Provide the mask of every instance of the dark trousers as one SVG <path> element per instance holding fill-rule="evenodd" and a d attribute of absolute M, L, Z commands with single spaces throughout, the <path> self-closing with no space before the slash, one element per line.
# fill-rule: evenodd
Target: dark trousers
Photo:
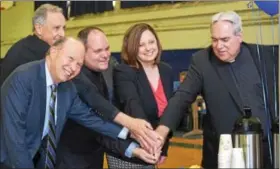
<path fill-rule="evenodd" d="M 69 148 L 66 146 L 59 146 L 57 159 L 57 168 L 62 169 L 67 168 L 72 169 L 76 168 L 83 169 L 103 169 L 104 154 L 104 150 L 101 148 L 92 152 L 71 152 Z"/>
<path fill-rule="evenodd" d="M 0 163 L 0 169 L 9 169 L 11 168 L 7 166 L 3 163 Z"/>

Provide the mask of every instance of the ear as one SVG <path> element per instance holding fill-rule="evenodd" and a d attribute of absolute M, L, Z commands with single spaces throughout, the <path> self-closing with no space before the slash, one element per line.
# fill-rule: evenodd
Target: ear
<path fill-rule="evenodd" d="M 40 36 L 42 35 L 43 30 L 43 26 L 40 24 L 35 24 L 34 27 L 36 33 Z"/>
<path fill-rule="evenodd" d="M 243 41 L 243 33 L 241 32 L 237 34 L 238 39 L 240 43 Z"/>

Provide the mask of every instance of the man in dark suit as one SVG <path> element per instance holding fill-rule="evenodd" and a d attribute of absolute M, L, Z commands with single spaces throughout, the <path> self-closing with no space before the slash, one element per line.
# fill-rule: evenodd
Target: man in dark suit
<path fill-rule="evenodd" d="M 13 168 L 41 168 L 43 167 L 54 168 L 56 163 L 56 145 L 60 137 L 60 135 L 66 120 L 70 118 L 92 130 L 96 131 L 115 139 L 118 137 L 125 139 L 127 134 L 120 126 L 103 120 L 100 116 L 92 111 L 87 105 L 82 102 L 78 96 L 75 86 L 70 80 L 79 74 L 84 61 L 85 48 L 81 41 L 71 38 L 63 38 L 54 43 L 50 49 L 45 59 L 28 63 L 18 67 L 4 82 L 1 88 L 1 103 L 2 107 L 1 126 L 1 163 Z"/>
<path fill-rule="evenodd" d="M 0 86 L 4 81 L 15 68 L 22 64 L 37 60 L 40 60 L 44 58 L 46 53 L 49 48 L 49 46 L 53 44 L 55 40 L 57 40 L 62 37 L 64 37 L 65 31 L 65 18 L 63 14 L 63 10 L 56 6 L 49 4 L 45 4 L 37 8 L 32 19 L 33 27 L 33 35 L 29 35 L 15 43 L 9 50 L 4 58 L 2 62 L 1 71 L 1 77 Z"/>
<path fill-rule="evenodd" d="M 161 120 L 160 125 L 157 130 L 162 136 L 166 136 L 169 130 L 175 130 L 180 120 L 182 115 L 196 98 L 199 93 L 201 93 L 207 105 L 207 113 L 204 118 L 203 131 L 203 155 L 202 166 L 205 168 L 217 168 L 217 159 L 219 140 L 220 134 L 227 133 L 231 133 L 235 122 L 243 113 L 243 106 L 250 106 L 253 116 L 258 117 L 261 121 L 264 133 L 264 163 L 269 169 L 270 163 L 267 142 L 270 127 L 268 122 L 274 118 L 268 116 L 273 114 L 275 102 L 273 98 L 274 94 L 273 66 L 276 60 L 270 51 L 264 46 L 244 43 L 242 40 L 242 25 L 240 16 L 233 11 L 217 13 L 212 18 L 211 30 L 212 46 L 198 52 L 192 57 L 192 61 L 186 78 L 174 96 L 170 100 Z M 257 57 L 261 58 L 262 66 L 265 62 L 266 83 L 268 84 L 268 108 L 271 113 L 267 115 L 265 109 L 262 90 L 264 86 L 261 81 L 262 80 L 260 62 Z"/>
<path fill-rule="evenodd" d="M 137 151 L 133 151 L 138 147 L 138 144 L 134 143 L 130 140 L 122 141 L 113 140 L 102 136 L 98 133 L 92 131 L 81 125 L 73 120 L 69 119 L 66 124 L 62 134 L 58 150 L 59 157 L 61 160 L 60 168 L 88 168 L 103 169 L 103 161 L 105 148 L 110 152 L 130 158 L 134 155 L 148 162 L 154 163 L 156 161 L 151 161 L 148 159 L 152 159 L 152 156 L 143 150 Z M 108 41 L 104 32 L 100 29 L 96 27 L 87 27 L 79 32 L 78 37 L 83 41 L 86 48 L 85 63 L 81 70 L 81 73 L 76 77 L 73 80 L 79 95 L 83 102 L 87 103 L 89 105 L 94 109 L 99 107 L 103 107 L 103 112 L 109 111 L 114 112 L 121 112 L 110 103 L 112 99 L 112 93 L 110 98 L 109 92 L 112 91 L 112 69 L 116 63 L 110 65 L 109 63 L 111 55 Z M 106 83 L 103 73 L 106 73 L 106 78 L 110 83 Z M 136 152 L 146 154 L 145 156 L 142 156 Z M 74 137 L 80 139 L 71 139 Z"/>

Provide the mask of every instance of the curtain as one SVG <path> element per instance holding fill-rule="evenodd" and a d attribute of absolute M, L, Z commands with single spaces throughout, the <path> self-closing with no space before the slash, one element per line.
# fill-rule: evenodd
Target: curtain
<path fill-rule="evenodd" d="M 101 13 L 106 11 L 110 11 L 113 10 L 113 6 L 112 1 L 71 1 L 70 14 L 71 17 L 77 16 L 85 14 L 94 13 Z"/>
<path fill-rule="evenodd" d="M 125 9 L 126 8 L 142 7 L 149 6 L 157 4 L 165 4 L 163 3 L 167 4 L 174 3 L 174 1 L 121 1 L 121 8 Z"/>

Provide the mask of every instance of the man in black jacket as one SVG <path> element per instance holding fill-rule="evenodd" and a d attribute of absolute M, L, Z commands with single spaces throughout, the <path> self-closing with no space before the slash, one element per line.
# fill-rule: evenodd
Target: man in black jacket
<path fill-rule="evenodd" d="M 60 168 L 88 168 L 103 169 L 103 163 L 104 151 L 111 153 L 115 153 L 129 158 L 135 156 L 149 163 L 156 163 L 156 157 L 153 161 L 154 156 L 150 154 L 143 149 L 139 148 L 139 145 L 134 142 L 130 139 L 126 140 L 113 140 L 109 138 L 93 132 L 90 130 L 71 120 L 68 120 L 65 126 L 60 142 L 58 153 L 61 159 Z M 103 31 L 96 27 L 87 27 L 79 32 L 78 36 L 84 43 L 86 47 L 85 62 L 80 74 L 73 80 L 78 91 L 79 95 L 82 100 L 93 108 L 101 110 L 105 112 L 108 111 L 120 111 L 109 102 L 113 100 L 113 94 L 112 73 L 113 67 L 117 64 L 113 57 L 111 57 L 110 48 L 107 38 Z M 78 139 L 72 139 L 74 138 L 80 138 Z"/>
<path fill-rule="evenodd" d="M 33 35 L 29 35 L 15 43 L 8 51 L 2 62 L 1 69 L 1 77 L 0 86 L 4 81 L 15 68 L 25 63 L 37 60 L 40 60 L 44 58 L 46 53 L 49 48 L 55 41 L 59 39 L 65 35 L 65 18 L 63 14 L 63 10 L 56 6 L 49 4 L 45 4 L 37 8 L 32 19 L 33 27 Z"/>
<path fill-rule="evenodd" d="M 271 168 L 271 162 L 269 159 L 269 154 L 268 137 L 271 136 L 269 123 L 273 120 L 275 102 L 274 97 L 274 81 L 278 78 L 274 79 L 274 65 L 276 62 L 276 58 L 268 47 L 260 45 L 243 43 L 242 30 L 242 24 L 240 16 L 233 11 L 217 13 L 212 18 L 211 30 L 212 46 L 198 52 L 192 57 L 192 61 L 189 67 L 187 76 L 175 94 L 170 100 L 161 120 L 160 125 L 157 130 L 162 136 L 166 136 L 169 130 L 175 130 L 179 122 L 182 115 L 196 98 L 199 93 L 201 93 L 206 103 L 207 111 L 203 121 L 203 153 L 202 166 L 205 168 L 217 168 L 219 140 L 220 135 L 226 133 L 231 133 L 235 122 L 243 114 L 245 106 L 249 106 L 252 111 L 252 115 L 260 119 L 264 133 L 263 145 L 264 155 L 264 167 Z M 267 99 L 269 103 L 267 107 L 270 113 L 266 113 L 264 99 L 262 77 L 266 77 L 265 82 L 267 86 L 268 95 Z M 263 74 L 262 67 L 266 68 Z"/>

